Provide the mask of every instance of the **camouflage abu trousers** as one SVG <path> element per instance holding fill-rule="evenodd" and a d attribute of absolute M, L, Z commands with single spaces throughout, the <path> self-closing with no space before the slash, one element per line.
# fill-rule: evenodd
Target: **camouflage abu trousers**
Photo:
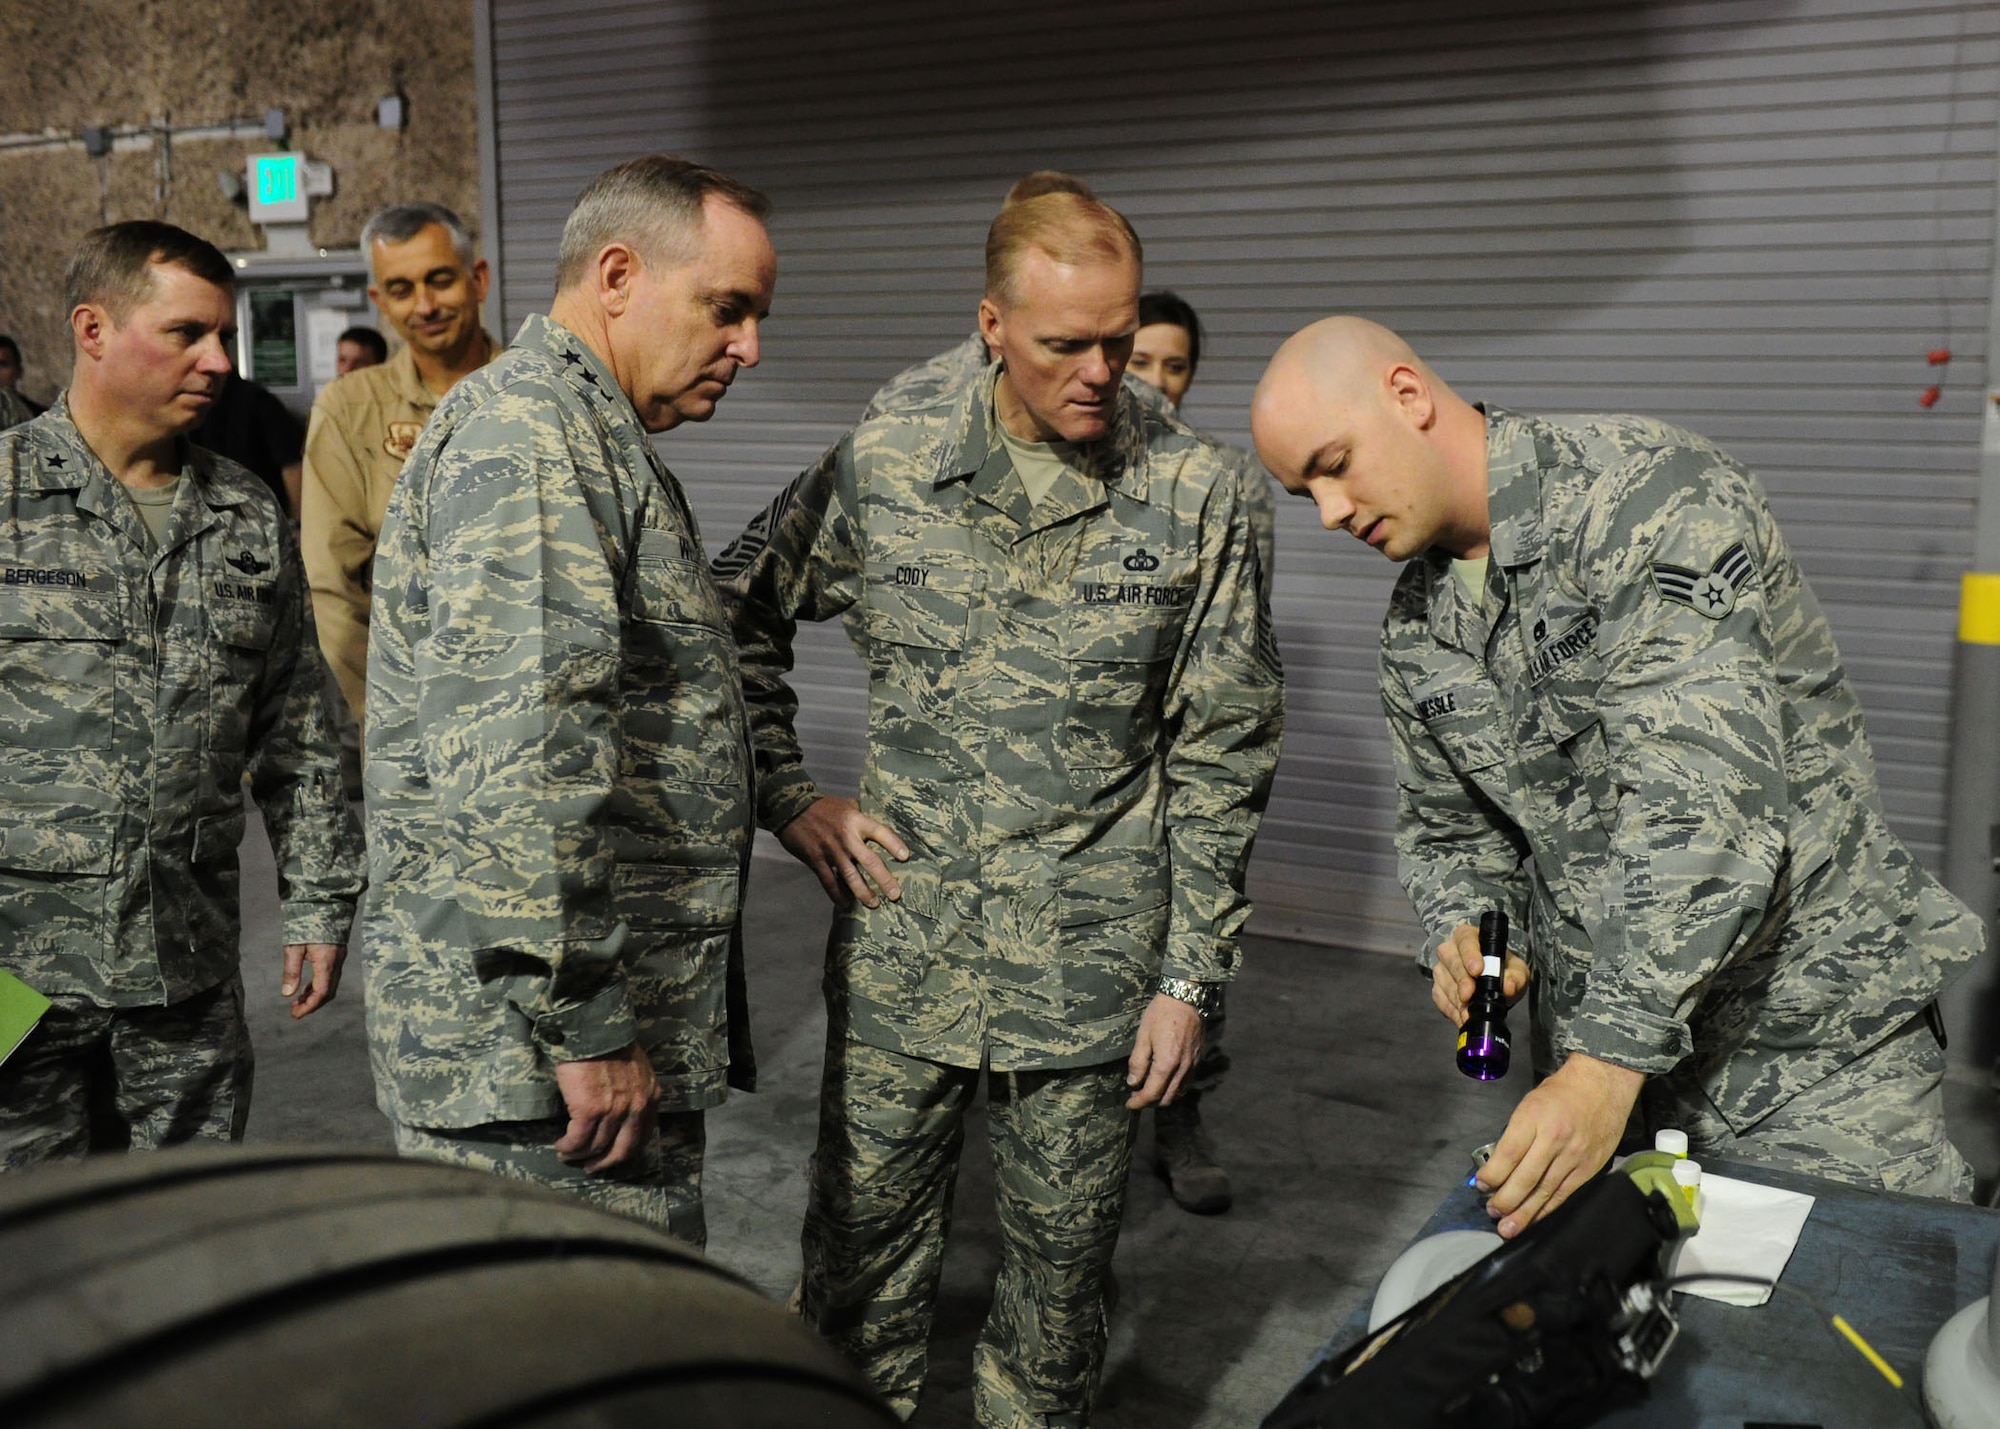
<path fill-rule="evenodd" d="M 975 1348 L 974 1408 L 978 1423 L 991 1429 L 1085 1426 L 1106 1343 L 1104 1290 L 1121 1222 L 1137 1117 L 1126 1109 L 1125 1062 L 1083 1068 L 989 1074 L 989 1113 L 1002 1251 L 993 1305 Z M 804 1233 L 803 1314 L 906 1419 L 914 1411 L 925 1376 L 927 1348 L 963 1138 L 964 1115 L 976 1092 L 980 1072 L 911 1058 L 853 1041 L 836 1032 L 829 1041 Z"/>
<path fill-rule="evenodd" d="M 1974 1174 L 1947 1136 L 1942 1090 L 1946 1056 L 1923 1016 L 1917 1016 L 1866 1053 L 1795 1096 L 1740 1135 L 1734 1134 L 1696 1086 L 1677 1084 L 1674 1073 L 1648 1082 L 1641 1100 L 1648 1131 L 1675 1126 L 1687 1132 L 1693 1157 L 1713 1156 L 1785 1169 L 1864 1187 L 1963 1202 L 1971 1199 Z"/>
<path fill-rule="evenodd" d="M 0 1169 L 18 1170 L 53 1161 L 79 1159 L 92 1150 L 153 1149 L 196 1140 L 241 1141 L 248 1119 L 254 1061 L 244 1016 L 240 974 L 211 989 L 165 1007 L 106 1008 L 74 995 L 55 996 L 47 1013 L 0 1069 Z"/>
<path fill-rule="evenodd" d="M 483 1171 L 576 1195 L 600 1208 L 647 1223 L 695 1249 L 705 1248 L 706 1226 L 701 1184 L 706 1141 L 703 1111 L 661 1113 L 658 1134 L 648 1140 L 635 1159 L 618 1168 L 594 1174 L 560 1160 L 553 1148 L 567 1128 L 567 1119 L 559 1117 L 458 1128 L 421 1128 L 396 1124 L 398 1154 Z"/>

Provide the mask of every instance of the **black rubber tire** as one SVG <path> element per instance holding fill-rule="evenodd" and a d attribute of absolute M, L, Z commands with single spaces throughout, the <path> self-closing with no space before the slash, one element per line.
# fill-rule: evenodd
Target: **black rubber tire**
<path fill-rule="evenodd" d="M 544 1426 L 548 1429 L 683 1426 L 687 1429 L 881 1429 L 899 1422 L 849 1366 L 791 1315 L 733 1276 L 647 1227 L 541 1189 L 469 1171 L 363 1153 L 214 1149 L 116 1157 L 0 1178 L 0 1424 L 11 1426 Z"/>

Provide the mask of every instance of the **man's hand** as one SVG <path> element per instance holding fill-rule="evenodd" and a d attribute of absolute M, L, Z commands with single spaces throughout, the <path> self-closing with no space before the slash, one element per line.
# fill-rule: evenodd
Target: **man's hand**
<path fill-rule="evenodd" d="M 1450 939 L 1439 946 L 1433 970 L 1433 1001 L 1440 1011 L 1455 1027 L 1464 1025 L 1468 1015 L 1467 1008 L 1475 990 L 1475 981 L 1483 965 L 1477 927 L 1462 923 L 1454 931 Z M 1529 981 L 1529 965 L 1510 950 L 1504 958 L 1502 974 L 1503 991 L 1510 1006 L 1521 996 Z"/>
<path fill-rule="evenodd" d="M 285 945 L 283 949 L 284 966 L 280 994 L 292 999 L 289 1015 L 295 1020 L 305 1017 L 332 999 L 336 994 L 346 950 L 341 944 L 312 943 Z M 311 964 L 311 981 L 301 984 L 307 962 Z"/>
<path fill-rule="evenodd" d="M 814 872 L 836 907 L 846 909 L 856 897 L 869 908 L 878 907 L 882 899 L 900 900 L 902 888 L 876 850 L 878 846 L 900 862 L 909 859 L 909 849 L 890 827 L 863 813 L 855 800 L 825 795 L 776 833 L 781 845 Z"/>
<path fill-rule="evenodd" d="M 569 1116 L 567 1130 L 553 1148 L 563 1161 L 594 1173 L 614 1168 L 630 1160 L 656 1131 L 659 1088 L 647 1055 L 637 1042 L 621 1050 L 601 1057 L 555 1063 L 556 1082 Z"/>
<path fill-rule="evenodd" d="M 1205 1040 L 1202 1016 L 1194 1007 L 1162 992 L 1154 998 L 1143 1015 L 1134 1048 L 1128 1062 L 1127 1086 L 1137 1089 L 1125 1104 L 1128 1109 L 1136 1111 L 1150 1106 L 1172 1104 L 1183 1082 L 1200 1058 Z"/>
<path fill-rule="evenodd" d="M 1475 1179 L 1480 1192 L 1492 1191 L 1487 1207 L 1502 1238 L 1511 1238 L 1561 1203 L 1610 1161 L 1644 1080 L 1643 1074 L 1572 1051 L 1560 1069 L 1528 1093 L 1518 1105 L 1492 1155 Z"/>

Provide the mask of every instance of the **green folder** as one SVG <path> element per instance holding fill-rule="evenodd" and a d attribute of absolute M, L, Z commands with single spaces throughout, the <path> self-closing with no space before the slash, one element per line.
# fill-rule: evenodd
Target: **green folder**
<path fill-rule="evenodd" d="M 4 1062 L 40 1020 L 51 1005 L 49 999 L 5 971 L 0 969 L 0 1062 Z"/>

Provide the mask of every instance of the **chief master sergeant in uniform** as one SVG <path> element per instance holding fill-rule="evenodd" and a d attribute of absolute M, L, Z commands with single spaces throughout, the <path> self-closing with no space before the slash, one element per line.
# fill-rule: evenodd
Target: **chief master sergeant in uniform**
<path fill-rule="evenodd" d="M 64 281 L 76 356 L 65 399 L 0 440 L 0 792 L 0 965 L 53 1004 L 0 1071 L 0 1164 L 11 1169 L 83 1154 L 91 1146 L 93 1107 L 110 1139 L 140 1148 L 243 1136 L 253 1066 L 243 1010 L 237 850 L 245 831 L 244 774 L 271 836 L 282 902 L 283 992 L 300 1018 L 333 997 L 361 882 L 359 831 L 340 789 L 303 573 L 287 520 L 262 480 L 185 440 L 230 376 L 235 300 L 229 262 L 205 240 L 161 222 L 128 222 L 91 231 L 71 259 Z"/>
<path fill-rule="evenodd" d="M 616 166 L 586 187 L 564 228 L 552 314 L 528 318 L 512 346 L 440 402 L 395 488 L 378 553 L 369 665 L 366 775 L 371 897 L 363 952 L 377 1096 L 405 1152 L 551 1184 L 650 1221 L 698 1247 L 705 1237 L 700 1188 L 705 1109 L 727 1095 L 729 954 L 752 827 L 747 732 L 734 654 L 691 511 L 647 435 L 711 416 L 739 369 L 754 365 L 776 275 L 762 196 L 714 171 L 662 155 Z"/>
<path fill-rule="evenodd" d="M 1172 1105 L 1156 1108 L 1154 1165 L 1178 1205 L 1200 1214 L 1220 1214 L 1232 1205 L 1232 1190 L 1199 1117 L 1204 1095 L 1220 1089 L 1230 1063 L 1221 1041 L 1226 1018 L 1226 1000 L 1218 993 L 1219 1011 L 1207 1021 L 1203 1060 Z M 1123 381 L 1124 389 L 1164 414 L 1179 418 L 1181 400 L 1192 381 L 1200 356 L 1201 325 L 1191 306 L 1171 292 L 1146 292 L 1139 298 L 1139 326 Z M 993 359 L 984 332 L 976 330 L 964 341 L 893 376 L 870 400 L 861 420 L 922 407 L 984 372 Z M 1260 592 L 1267 606 L 1271 600 L 1275 547 L 1275 503 L 1269 478 L 1254 455 L 1224 446 L 1234 465 L 1241 500 L 1252 526 L 1258 555 Z M 1013 184 L 1003 200 L 1003 209 L 1049 193 L 1069 193 L 1094 201 L 1097 195 L 1081 180 L 1060 171 L 1039 169 Z"/>
<path fill-rule="evenodd" d="M 757 757 L 759 817 L 844 903 L 828 951 L 829 1044 L 804 1242 L 804 1314 L 906 1415 L 917 1403 L 966 1106 L 987 1066 L 1003 1251 L 994 1305 L 976 1348 L 974 1407 L 983 1425 L 1084 1424 L 1105 1341 L 1103 1287 L 1122 1212 L 1137 1108 L 1169 1101 L 1200 1055 L 1202 1012 L 1235 970 L 1245 863 L 1279 750 L 1283 690 L 1259 600 L 1252 533 L 1220 449 L 1120 388 L 1137 321 L 1140 245 L 1120 215 L 1076 193 L 1051 193 L 1004 209 L 989 233 L 982 329 L 1001 361 L 927 403 L 862 422 L 718 558 L 742 657 Z M 859 802 L 822 795 L 803 767 L 786 685 L 796 619 L 826 620 L 858 604 L 870 673 L 869 745 Z"/>
<path fill-rule="evenodd" d="M 1982 947 L 1980 922 L 1918 865 L 1886 826 L 1863 722 L 1826 622 L 1751 473 L 1701 437 L 1636 416 L 1547 420 L 1466 404 L 1393 333 L 1358 318 L 1333 318 L 1304 329 L 1280 349 L 1255 394 L 1252 424 L 1261 456 L 1289 491 L 1313 498 L 1326 528 L 1345 528 L 1406 568 L 1383 629 L 1381 685 L 1396 758 L 1400 875 L 1434 938 L 1433 1000 L 1460 1024 L 1479 964 L 1475 925 L 1482 909 L 1504 909 L 1518 932 L 1504 974 L 1510 995 L 1529 990 L 1536 1086 L 1520 1104 L 1480 1179 L 1505 1236 L 1554 1207 L 1606 1162 L 1638 1103 L 1644 1130 L 1680 1126 L 1696 1151 L 1902 1192 L 1964 1199 L 1972 1178 L 1944 1133 L 1937 993 Z"/>

